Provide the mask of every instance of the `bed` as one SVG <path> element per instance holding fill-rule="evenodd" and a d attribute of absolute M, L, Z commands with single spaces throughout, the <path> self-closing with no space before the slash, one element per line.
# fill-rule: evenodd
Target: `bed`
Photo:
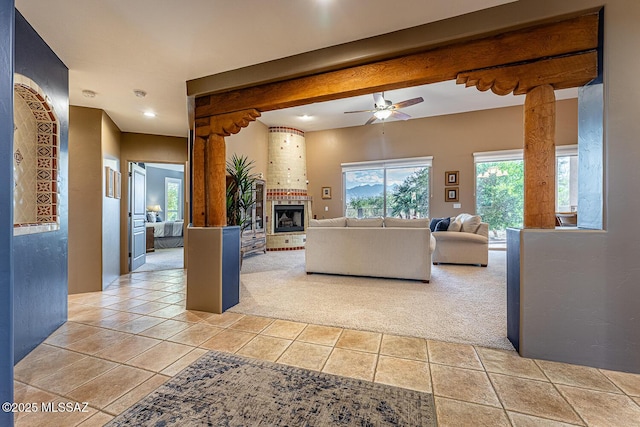
<path fill-rule="evenodd" d="M 183 219 L 178 221 L 154 222 L 147 222 L 146 227 L 154 229 L 153 236 L 154 234 L 154 249 L 160 249 L 175 248 L 184 246 L 184 240 L 183 235 L 184 223 Z"/>

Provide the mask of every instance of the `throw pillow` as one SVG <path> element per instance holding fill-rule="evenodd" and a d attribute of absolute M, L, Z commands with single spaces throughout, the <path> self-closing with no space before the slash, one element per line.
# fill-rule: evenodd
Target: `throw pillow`
<path fill-rule="evenodd" d="M 346 227 L 346 217 L 337 217 L 339 218 L 321 219 L 309 219 L 309 227 Z"/>
<path fill-rule="evenodd" d="M 469 215 L 467 218 L 462 221 L 462 226 L 461 231 L 464 232 L 472 233 L 476 233 L 477 230 L 481 222 L 481 217 L 477 215 Z"/>
<path fill-rule="evenodd" d="M 450 224 L 450 219 L 448 218 L 442 218 L 437 224 L 435 228 L 435 230 L 436 232 L 441 231 L 448 231 L 448 228 Z"/>
<path fill-rule="evenodd" d="M 461 231 L 462 225 L 462 221 L 460 220 L 456 217 L 451 217 L 450 220 L 450 224 L 448 230 L 449 231 L 457 232 Z"/>
<path fill-rule="evenodd" d="M 161 222 L 163 221 L 161 216 L 158 213 L 156 216 L 156 221 L 154 222 Z"/>
<path fill-rule="evenodd" d="M 355 218 L 346 218 L 347 227 L 383 227 L 383 218 L 379 217 L 380 218 L 365 218 L 361 219 Z"/>
<path fill-rule="evenodd" d="M 429 227 L 432 232 L 434 232 L 437 225 L 443 218 L 432 218 Z"/>
<path fill-rule="evenodd" d="M 387 227 L 413 228 L 428 228 L 430 225 L 428 218 L 420 219 L 406 219 L 402 218 L 384 217 L 384 226 Z"/>
<path fill-rule="evenodd" d="M 153 223 L 156 222 L 156 213 L 154 212 L 147 212 L 146 215 L 147 222 Z"/>

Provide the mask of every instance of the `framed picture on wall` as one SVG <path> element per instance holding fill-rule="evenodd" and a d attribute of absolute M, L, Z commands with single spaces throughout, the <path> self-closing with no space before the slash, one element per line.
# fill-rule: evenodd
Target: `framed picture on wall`
<path fill-rule="evenodd" d="M 118 171 L 114 171 L 114 198 L 119 199 L 121 198 L 121 173 Z"/>
<path fill-rule="evenodd" d="M 445 174 L 445 185 L 459 185 L 459 171 L 446 171 Z"/>
<path fill-rule="evenodd" d="M 106 186 L 105 191 L 106 197 L 114 197 L 114 170 L 109 167 L 105 167 L 105 174 Z"/>
<path fill-rule="evenodd" d="M 331 199 L 331 187 L 322 187 L 322 199 Z"/>
<path fill-rule="evenodd" d="M 445 190 L 445 202 L 458 202 L 459 200 L 459 196 L 458 191 L 459 193 L 459 188 L 457 187 L 446 187 Z"/>

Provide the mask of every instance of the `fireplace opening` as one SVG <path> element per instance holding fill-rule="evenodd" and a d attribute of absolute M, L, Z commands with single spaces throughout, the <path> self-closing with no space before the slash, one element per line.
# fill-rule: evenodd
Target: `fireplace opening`
<path fill-rule="evenodd" d="M 304 231 L 304 205 L 274 205 L 274 233 Z"/>

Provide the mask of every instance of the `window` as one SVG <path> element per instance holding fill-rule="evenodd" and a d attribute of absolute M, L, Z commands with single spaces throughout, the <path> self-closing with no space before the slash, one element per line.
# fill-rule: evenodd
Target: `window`
<path fill-rule="evenodd" d="M 490 227 L 491 232 L 490 239 L 495 242 L 506 239 L 506 228 L 512 227 L 519 228 L 523 227 L 524 209 L 524 172 L 523 149 L 491 152 L 474 153 L 474 159 L 476 167 L 476 211 Z M 556 146 L 556 210 L 560 212 L 576 211 L 577 207 L 577 190 L 578 162 L 577 145 Z"/>
<path fill-rule="evenodd" d="M 181 179 L 165 177 L 165 209 L 166 221 L 174 221 L 182 219 L 182 181 Z"/>
<path fill-rule="evenodd" d="M 386 216 L 404 218 L 426 218 L 429 214 L 430 183 L 429 176 L 433 157 L 421 157 L 423 158 L 403 159 L 375 162 L 363 162 L 342 164 L 344 196 L 344 211 L 346 216 L 361 218 Z"/>

